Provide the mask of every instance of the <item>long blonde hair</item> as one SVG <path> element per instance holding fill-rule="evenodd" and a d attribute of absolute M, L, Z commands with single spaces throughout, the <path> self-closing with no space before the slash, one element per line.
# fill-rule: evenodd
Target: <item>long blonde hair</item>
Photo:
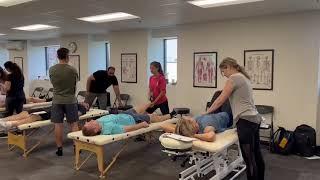
<path fill-rule="evenodd" d="M 193 124 L 188 121 L 190 120 L 184 117 L 183 117 L 179 120 L 178 121 L 176 125 L 175 132 L 175 133 L 183 136 L 192 137 L 195 133 L 196 130 L 195 127 L 192 125 Z"/>
<path fill-rule="evenodd" d="M 250 76 L 248 74 L 245 70 L 244 67 L 240 66 L 235 59 L 228 57 L 224 59 L 223 60 L 220 64 L 219 67 L 221 69 L 225 69 L 229 66 L 234 68 L 239 72 L 244 75 L 244 76 L 250 80 Z"/>

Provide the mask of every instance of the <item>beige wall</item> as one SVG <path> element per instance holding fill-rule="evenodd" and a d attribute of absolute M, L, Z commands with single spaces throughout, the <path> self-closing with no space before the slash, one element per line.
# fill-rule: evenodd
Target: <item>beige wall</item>
<path fill-rule="evenodd" d="M 147 93 L 148 87 L 147 80 L 148 60 L 147 62 L 148 52 L 148 43 L 149 31 L 133 31 L 129 33 L 127 32 L 120 32 L 112 33 L 109 40 L 111 45 L 110 48 L 111 52 L 110 65 L 116 67 L 116 73 L 118 80 L 120 84 L 120 88 L 122 93 L 126 93 L 131 95 L 131 99 L 133 104 L 138 104 L 146 102 L 147 98 Z M 137 57 L 138 71 L 137 77 L 138 84 L 130 83 L 121 83 L 121 53 L 137 53 Z M 112 94 L 113 94 L 113 90 L 109 90 Z"/>
<path fill-rule="evenodd" d="M 178 47 L 178 83 L 176 87 L 169 89 L 173 91 L 171 98 L 177 98 L 170 104 L 182 104 L 192 108 L 193 113 L 197 114 L 203 111 L 205 107 L 205 102 L 210 99 L 215 89 L 201 89 L 192 87 L 192 80 L 193 52 L 200 51 L 218 51 L 218 63 L 225 57 L 230 56 L 237 59 L 243 65 L 243 51 L 246 49 L 275 49 L 274 80 L 274 91 L 254 91 L 256 104 L 263 104 L 275 106 L 276 112 L 275 117 L 276 124 L 292 129 L 298 125 L 304 123 L 316 127 L 316 122 L 318 94 L 317 93 L 318 84 L 319 44 L 318 44 L 320 32 L 319 24 L 320 13 L 315 14 L 309 14 L 291 15 L 248 19 L 225 22 L 213 23 L 199 25 L 185 26 L 180 29 Z M 218 73 L 218 89 L 222 89 L 225 79 Z"/>
<path fill-rule="evenodd" d="M 254 18 L 222 22 L 181 26 L 177 31 L 178 39 L 178 84 L 175 86 L 169 85 L 167 92 L 171 107 L 182 106 L 190 107 L 193 114 L 198 114 L 204 111 L 206 102 L 210 100 L 215 89 L 193 88 L 192 79 L 193 52 L 200 51 L 218 51 L 218 63 L 225 57 L 230 56 L 237 59 L 243 65 L 243 51 L 247 49 L 275 49 L 274 80 L 274 91 L 255 91 L 254 93 L 256 104 L 260 104 L 271 105 L 275 107 L 275 124 L 285 127 L 292 130 L 297 126 L 304 123 L 317 128 L 318 100 L 319 42 L 320 33 L 319 13 L 307 13 L 301 14 Z M 111 35 L 111 64 L 116 66 L 118 70 L 117 74 L 120 82 L 120 52 L 138 52 L 138 61 L 139 67 L 138 84 L 121 84 L 121 90 L 133 96 L 133 104 L 137 104 L 146 100 L 147 84 L 147 76 L 145 75 L 148 68 L 146 56 L 147 50 L 148 32 L 122 32 Z M 222 89 L 225 81 L 218 73 L 218 89 Z M 166 36 L 164 32 L 162 36 Z"/>

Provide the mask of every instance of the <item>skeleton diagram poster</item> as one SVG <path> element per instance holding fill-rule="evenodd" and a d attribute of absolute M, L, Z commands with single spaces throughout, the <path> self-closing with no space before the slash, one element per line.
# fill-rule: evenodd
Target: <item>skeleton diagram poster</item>
<path fill-rule="evenodd" d="M 197 52 L 195 53 L 194 54 L 194 58 L 193 77 L 193 86 L 195 87 L 212 88 L 216 88 L 217 86 L 217 53 L 215 52 Z"/>
<path fill-rule="evenodd" d="M 244 52 L 244 63 L 245 69 L 249 75 L 250 76 L 253 87 L 253 89 L 260 90 L 273 90 L 273 74 L 274 54 L 274 50 L 247 50 L 245 51 Z"/>
<path fill-rule="evenodd" d="M 135 53 L 124 53 L 126 54 L 121 54 L 121 82 L 130 83 L 137 83 L 137 54 Z"/>

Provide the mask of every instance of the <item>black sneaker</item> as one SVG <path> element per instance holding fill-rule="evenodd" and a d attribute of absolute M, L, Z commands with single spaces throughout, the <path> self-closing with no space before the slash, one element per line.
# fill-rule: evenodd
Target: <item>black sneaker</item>
<path fill-rule="evenodd" d="M 8 134 L 4 132 L 1 132 L 0 134 L 0 138 L 7 138 L 8 136 Z"/>
<path fill-rule="evenodd" d="M 56 150 L 56 155 L 59 156 L 63 156 L 63 151 L 62 147 L 58 147 L 57 152 Z"/>
<path fill-rule="evenodd" d="M 170 114 L 171 118 L 176 117 L 177 113 L 174 109 Z"/>
<path fill-rule="evenodd" d="M 50 102 L 54 99 L 52 98 L 48 98 L 47 97 L 46 102 Z"/>
<path fill-rule="evenodd" d="M 146 141 L 145 136 L 143 135 L 138 135 L 134 140 L 135 142 L 139 142 Z"/>

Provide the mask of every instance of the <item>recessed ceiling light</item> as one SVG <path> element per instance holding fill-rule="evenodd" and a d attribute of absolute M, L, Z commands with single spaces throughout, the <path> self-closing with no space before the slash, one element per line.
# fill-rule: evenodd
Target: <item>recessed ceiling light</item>
<path fill-rule="evenodd" d="M 117 13 L 112 13 L 99 15 L 86 17 L 78 18 L 77 19 L 90 22 L 99 23 L 108 22 L 124 20 L 140 18 L 140 17 L 126 13 L 120 12 L 115 12 Z"/>
<path fill-rule="evenodd" d="M 177 3 L 169 3 L 165 4 L 161 4 L 160 6 L 171 6 L 179 4 Z"/>
<path fill-rule="evenodd" d="M 16 5 L 32 1 L 34 0 L 0 0 L 0 6 L 7 7 Z"/>
<path fill-rule="evenodd" d="M 263 1 L 265 0 L 195 0 L 193 1 L 188 1 L 188 3 L 204 8 L 209 8 L 214 7 L 225 6 L 238 4 L 249 3 Z"/>
<path fill-rule="evenodd" d="M 13 29 L 27 31 L 39 31 L 44 30 L 55 29 L 59 27 L 54 26 L 39 24 L 34 24 L 36 25 L 31 25 L 19 27 L 11 28 Z"/>

